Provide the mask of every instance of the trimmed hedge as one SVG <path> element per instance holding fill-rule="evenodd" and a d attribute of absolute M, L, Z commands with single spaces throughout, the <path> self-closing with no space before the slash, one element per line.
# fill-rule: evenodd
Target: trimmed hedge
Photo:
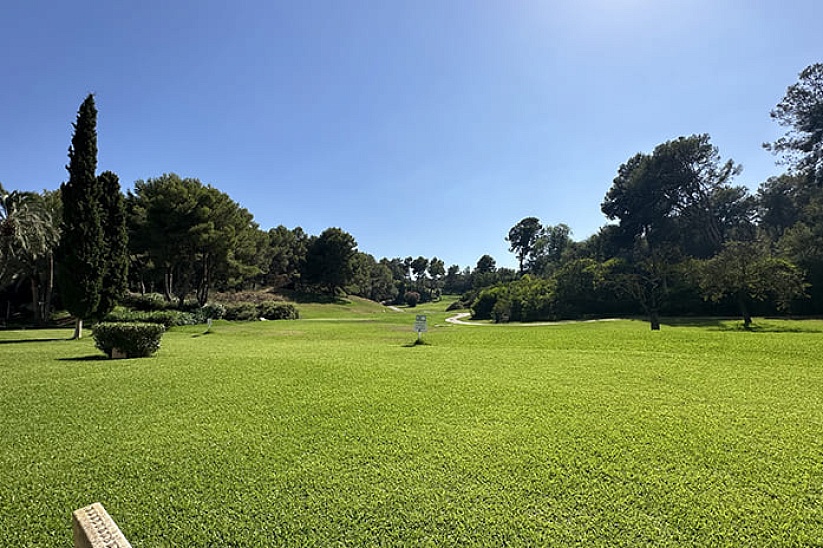
<path fill-rule="evenodd" d="M 260 319 L 273 320 L 294 320 L 299 318 L 299 313 L 297 309 L 293 304 L 273 301 L 266 301 L 256 304 L 248 302 L 225 305 L 225 313 L 223 318 L 227 320 L 238 321 L 255 321 Z"/>
<path fill-rule="evenodd" d="M 123 305 L 136 310 L 145 311 L 153 311 L 166 310 L 175 307 L 174 303 L 166 300 L 162 294 L 158 293 L 149 293 L 143 294 L 127 293 L 121 301 Z"/>
<path fill-rule="evenodd" d="M 221 319 L 225 316 L 226 312 L 226 307 L 219 303 L 208 303 L 201 308 L 199 313 L 203 316 L 204 319 L 211 319 L 216 320 Z"/>
<path fill-rule="evenodd" d="M 93 329 L 93 336 L 95 340 L 96 347 L 102 351 L 111 358 L 115 348 L 122 352 L 129 358 L 147 357 L 152 355 L 159 349 L 162 336 L 165 331 L 164 326 L 154 323 L 103 322 L 96 325 Z"/>
<path fill-rule="evenodd" d="M 283 303 L 271 301 L 263 301 L 256 306 L 260 317 L 269 320 L 294 320 L 299 319 L 299 314 L 297 309 L 294 305 L 287 303 Z"/>
<path fill-rule="evenodd" d="M 175 326 L 194 325 L 205 322 L 195 314 L 173 310 L 136 311 L 118 307 L 104 318 L 104 322 L 131 322 L 160 324 L 167 328 Z"/>
<path fill-rule="evenodd" d="M 251 321 L 258 320 L 260 316 L 259 315 L 256 306 L 252 303 L 239 303 L 237 304 L 227 304 L 225 307 L 224 319 L 232 321 Z"/>

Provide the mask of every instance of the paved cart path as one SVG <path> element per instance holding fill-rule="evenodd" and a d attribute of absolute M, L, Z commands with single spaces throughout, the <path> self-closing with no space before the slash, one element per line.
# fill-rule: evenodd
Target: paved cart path
<path fill-rule="evenodd" d="M 587 320 L 575 320 L 548 322 L 530 322 L 510 324 L 503 323 L 503 324 L 472 322 L 462 321 L 466 318 L 471 316 L 471 313 L 467 312 L 462 312 L 450 317 L 446 319 L 446 322 L 456 325 L 479 326 L 514 325 L 526 327 L 537 326 L 553 326 L 580 323 L 604 322 L 611 321 L 618 321 L 618 318 L 614 318 Z"/>

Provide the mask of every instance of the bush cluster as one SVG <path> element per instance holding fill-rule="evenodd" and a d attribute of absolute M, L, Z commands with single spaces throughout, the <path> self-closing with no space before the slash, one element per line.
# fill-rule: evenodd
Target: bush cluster
<path fill-rule="evenodd" d="M 416 307 L 420 301 L 421 297 L 420 293 L 413 291 L 409 291 L 404 294 L 404 301 L 408 307 Z"/>
<path fill-rule="evenodd" d="M 185 311 L 172 308 L 148 310 L 142 309 L 130 309 L 122 307 L 117 307 L 103 319 L 108 322 L 140 322 L 161 324 L 167 328 L 178 326 L 203 324 L 209 319 L 222 319 L 226 314 L 226 307 L 218 303 L 209 303 L 202 307 L 197 306 Z"/>
<path fill-rule="evenodd" d="M 128 294 L 123 301 L 123 306 L 118 307 L 103 319 L 107 322 L 140 322 L 161 324 L 167 328 L 178 326 L 202 324 L 209 319 L 224 319 L 236 321 L 251 321 L 263 318 L 268 320 L 299 319 L 298 309 L 291 303 L 284 302 L 282 297 L 272 294 L 260 294 L 252 292 L 222 294 L 221 299 L 227 295 L 231 298 L 225 303 L 211 302 L 200 308 L 196 300 L 187 300 L 181 305 L 175 301 L 168 302 L 160 293 Z M 237 300 L 242 297 L 250 300 Z"/>
<path fill-rule="evenodd" d="M 193 325 L 204 322 L 195 314 L 172 309 L 143 311 L 117 307 L 103 319 L 106 322 L 134 322 L 159 324 L 167 328 L 176 326 Z"/>
<path fill-rule="evenodd" d="M 230 303 L 225 306 L 225 310 L 224 319 L 232 321 L 251 321 L 260 319 L 257 308 L 253 303 L 244 302 L 242 303 Z"/>
<path fill-rule="evenodd" d="M 535 279 L 527 275 L 517 281 L 506 285 L 500 285 L 482 290 L 472 305 L 472 315 L 474 319 L 492 319 L 496 322 L 550 320 L 558 319 L 556 304 L 556 284 L 555 280 Z"/>
<path fill-rule="evenodd" d="M 122 305 L 131 309 L 142 311 L 160 311 L 175 308 L 174 303 L 166 300 L 162 294 L 158 293 L 148 293 L 144 294 L 132 293 L 127 293 L 121 301 Z"/>
<path fill-rule="evenodd" d="M 299 314 L 297 309 L 293 304 L 269 301 L 258 303 L 257 307 L 260 317 L 269 320 L 294 320 L 299 319 Z"/>
<path fill-rule="evenodd" d="M 297 309 L 293 304 L 273 301 L 264 301 L 257 304 L 247 302 L 231 304 L 226 305 L 224 318 L 228 320 L 239 321 L 254 321 L 262 318 L 268 320 L 293 320 L 299 318 L 299 313 Z"/>
<path fill-rule="evenodd" d="M 147 357 L 152 355 L 159 349 L 162 336 L 166 329 L 162 325 L 155 323 L 121 322 L 104 322 L 96 325 L 93 330 L 96 347 L 102 351 L 108 356 L 112 358 L 112 353 L 115 348 L 124 353 L 128 358 Z"/>
<path fill-rule="evenodd" d="M 270 292 L 252 291 L 232 291 L 234 292 L 217 293 L 213 293 L 213 298 L 223 303 L 230 304 L 250 303 L 259 304 L 262 302 L 284 302 L 285 298 L 281 295 Z"/>
<path fill-rule="evenodd" d="M 226 307 L 219 303 L 207 303 L 199 311 L 204 320 L 212 319 L 214 320 L 223 319 L 226 313 Z"/>

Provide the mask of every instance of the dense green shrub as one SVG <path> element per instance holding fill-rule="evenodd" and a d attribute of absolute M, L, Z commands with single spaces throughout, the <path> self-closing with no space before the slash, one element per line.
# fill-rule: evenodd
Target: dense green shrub
<path fill-rule="evenodd" d="M 212 295 L 215 300 L 227 305 L 230 304 L 250 303 L 257 304 L 268 301 L 285 302 L 285 296 L 268 291 L 263 292 L 259 291 L 233 291 L 231 292 L 214 292 Z"/>
<path fill-rule="evenodd" d="M 224 319 L 235 321 L 249 321 L 258 320 L 260 316 L 256 305 L 252 303 L 233 303 L 225 305 L 225 312 Z"/>
<path fill-rule="evenodd" d="M 299 314 L 297 308 L 293 305 L 289 303 L 276 302 L 272 301 L 265 301 L 258 304 L 257 307 L 259 317 L 269 320 L 295 320 L 299 318 Z"/>
<path fill-rule="evenodd" d="M 466 308 L 465 304 L 462 301 L 458 300 L 453 302 L 446 308 L 446 311 L 450 311 L 459 310 Z"/>
<path fill-rule="evenodd" d="M 189 325 L 193 325 L 204 322 L 194 314 L 171 309 L 167 310 L 141 311 L 117 307 L 103 319 L 107 322 L 136 322 L 160 324 L 167 328 L 175 326 Z"/>
<path fill-rule="evenodd" d="M 494 308 L 499 298 L 506 293 L 506 289 L 504 286 L 495 286 L 481 291 L 474 300 L 471 306 L 472 318 L 478 320 L 486 320 L 491 319 Z"/>
<path fill-rule="evenodd" d="M 518 280 L 504 285 L 499 285 L 482 290 L 472 305 L 473 319 L 494 319 L 495 322 L 552 320 L 557 319 L 556 307 L 557 303 L 556 292 L 556 282 L 552 279 L 533 278 L 527 275 Z"/>
<path fill-rule="evenodd" d="M 164 326 L 154 323 L 120 322 L 106 322 L 95 325 L 93 331 L 96 347 L 112 358 L 113 349 L 117 349 L 125 354 L 128 358 L 147 357 L 152 355 L 159 349 L 162 336 L 165 331 Z"/>
<path fill-rule="evenodd" d="M 210 319 L 215 319 L 213 320 L 221 319 L 225 316 L 226 312 L 226 307 L 219 303 L 208 303 L 200 309 L 199 313 L 205 320 Z"/>
<path fill-rule="evenodd" d="M 162 294 L 158 293 L 149 293 L 143 294 L 131 293 L 127 293 L 121 301 L 122 305 L 129 308 L 142 311 L 151 311 L 166 310 L 174 307 L 174 303 L 166 300 Z"/>
<path fill-rule="evenodd" d="M 413 291 L 409 291 L 404 294 L 404 299 L 406 304 L 410 307 L 415 307 L 420 301 L 421 297 L 420 293 Z"/>
<path fill-rule="evenodd" d="M 175 308 L 182 311 L 187 312 L 194 314 L 199 314 L 203 307 L 202 307 L 197 299 L 185 299 L 181 305 L 178 299 Z M 203 306 L 208 306 L 208 302 L 207 304 Z"/>

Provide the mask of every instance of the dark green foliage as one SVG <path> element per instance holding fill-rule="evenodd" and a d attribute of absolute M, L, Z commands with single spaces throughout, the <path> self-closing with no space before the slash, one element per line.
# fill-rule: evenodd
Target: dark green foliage
<path fill-rule="evenodd" d="M 71 314 L 80 319 L 92 318 L 99 307 L 105 267 L 104 233 L 100 213 L 101 185 L 96 175 L 97 155 L 96 109 L 93 95 L 89 95 L 80 107 L 74 127 L 74 133 L 69 151 L 69 181 L 60 186 L 63 209 L 63 223 L 61 240 L 57 251 L 60 294 L 64 306 Z"/>
<path fill-rule="evenodd" d="M 471 288 L 471 274 L 468 267 L 461 271 L 459 265 L 454 264 L 449 267 L 445 275 L 443 282 L 443 291 L 448 294 L 462 294 Z"/>
<path fill-rule="evenodd" d="M 363 297 L 377 302 L 392 301 L 397 297 L 398 291 L 392 278 L 392 270 L 382 262 L 378 263 L 372 255 L 360 252 L 356 252 L 353 259 L 353 276 L 345 289 L 347 293 Z"/>
<path fill-rule="evenodd" d="M 106 171 L 98 177 L 102 193 L 100 201 L 102 218 L 101 219 L 104 234 L 105 252 L 105 264 L 101 294 L 97 315 L 104 316 L 113 309 L 122 299 L 127 289 L 129 260 L 128 237 L 126 225 L 126 213 L 124 196 L 121 191 L 118 176 L 110 171 Z"/>
<path fill-rule="evenodd" d="M 711 144 L 708 134 L 680 138 L 657 145 L 651 154 L 637 154 L 621 166 L 601 206 L 602 212 L 611 219 L 619 219 L 618 239 L 624 246 L 617 254 L 626 265 L 616 280 L 623 294 L 632 296 L 648 315 L 652 330 L 659 330 L 659 313 L 668 295 L 669 282 L 675 265 L 686 255 L 704 258 L 713 256 L 729 238 L 746 234 L 754 204 L 747 196 L 745 189 L 730 186 L 730 181 L 741 169 L 730 160 L 721 162 L 718 150 Z"/>
<path fill-rule="evenodd" d="M 466 307 L 465 303 L 460 300 L 459 300 L 452 302 L 446 309 L 447 312 L 452 311 L 465 309 Z"/>
<path fill-rule="evenodd" d="M 556 312 L 559 318 L 574 318 L 589 314 L 596 314 L 610 312 L 608 304 L 616 300 L 613 292 L 608 290 L 609 265 L 598 262 L 592 259 L 578 259 L 565 262 L 555 271 L 552 278 L 555 282 Z"/>
<path fill-rule="evenodd" d="M 501 286 L 496 286 L 481 290 L 473 301 L 471 306 L 472 318 L 476 320 L 486 320 L 491 319 L 494 308 L 498 300 L 506 291 L 505 287 Z"/>
<path fill-rule="evenodd" d="M 216 280 L 221 280 L 226 287 L 233 287 L 246 278 L 258 275 L 260 271 L 258 254 L 261 237 L 251 214 L 217 189 L 196 179 L 182 178 L 173 173 L 145 181 L 137 181 L 134 192 L 128 195 L 129 220 L 133 243 L 132 254 L 143 257 L 144 267 L 151 264 L 153 268 L 143 268 L 143 276 L 159 276 L 158 283 L 163 288 L 167 300 L 176 297 L 181 304 L 194 291 L 201 306 L 208 302 L 209 293 Z"/>
<path fill-rule="evenodd" d="M 566 251 L 571 245 L 572 241 L 570 237 L 571 229 L 566 225 L 562 223 L 555 226 L 547 225 L 540 230 L 532 246 L 527 263 L 527 271 L 534 275 L 548 276 L 561 265 Z"/>
<path fill-rule="evenodd" d="M 420 300 L 420 293 L 413 291 L 409 291 L 404 294 L 404 300 L 406 304 L 410 307 L 416 307 Z"/>
<path fill-rule="evenodd" d="M 793 172 L 801 176 L 808 182 L 813 182 L 820 186 L 823 182 L 823 63 L 816 63 L 807 67 L 800 73 L 798 82 L 789 87 L 783 99 L 771 113 L 771 117 L 782 126 L 789 128 L 785 136 L 770 144 L 764 145 L 767 149 L 783 156 L 783 161 L 790 166 Z"/>
<path fill-rule="evenodd" d="M 293 305 L 289 303 L 281 303 L 270 301 L 262 302 L 257 305 L 257 312 L 260 318 L 268 320 L 294 320 L 299 319 L 299 314 L 297 308 Z"/>
<path fill-rule="evenodd" d="M 139 322 L 161 324 L 167 328 L 177 326 L 203 324 L 208 318 L 199 313 L 194 313 L 171 309 L 147 311 L 131 310 L 120 307 L 116 307 L 103 319 L 107 322 Z"/>
<path fill-rule="evenodd" d="M 30 307 L 34 314 L 34 321 L 38 324 L 49 318 L 51 294 L 53 287 L 53 251 L 59 240 L 59 198 L 56 192 L 45 192 L 41 195 L 34 192 L 6 191 L 0 183 L 0 289 L 6 286 L 19 287 L 24 284 L 29 285 L 31 297 Z M 14 312 L 8 303 L 4 312 L 7 319 Z"/>
<path fill-rule="evenodd" d="M 503 290 L 496 293 L 497 298 L 492 310 L 492 317 L 496 322 L 519 321 L 524 322 L 559 319 L 556 313 L 556 283 L 551 279 L 534 278 L 528 275 L 515 282 L 502 286 Z"/>
<path fill-rule="evenodd" d="M 226 305 L 225 310 L 224 319 L 234 321 L 255 321 L 260 319 L 258 308 L 254 303 L 233 303 Z"/>
<path fill-rule="evenodd" d="M 750 307 L 750 301 L 763 300 L 771 296 L 782 310 L 786 310 L 793 299 L 804 296 L 805 286 L 802 273 L 789 261 L 771 256 L 767 248 L 758 242 L 728 242 L 720 253 L 711 259 L 697 263 L 700 287 L 706 299 L 717 301 L 727 296 L 733 297 L 738 304 L 741 317 L 744 321 L 744 327 L 748 328 L 752 322 Z"/>
<path fill-rule="evenodd" d="M 133 309 L 145 311 L 164 310 L 175 307 L 174 303 L 165 299 L 164 296 L 158 293 L 149 293 L 143 294 L 129 293 L 124 296 L 122 303 L 123 305 Z"/>
<path fill-rule="evenodd" d="M 265 280 L 267 284 L 276 288 L 285 287 L 295 288 L 301 282 L 301 272 L 304 268 L 309 241 L 309 237 L 300 226 L 290 231 L 286 226 L 281 225 L 273 229 L 270 229 L 267 234 L 271 254 Z"/>
<path fill-rule="evenodd" d="M 154 323 L 99 323 L 94 328 L 94 337 L 96 347 L 104 352 L 107 356 L 112 357 L 112 349 L 117 349 L 126 354 L 126 357 L 131 358 L 147 357 L 153 355 L 159 348 L 165 328 L 161 325 Z"/>
<path fill-rule="evenodd" d="M 357 244 L 354 237 L 339 228 L 328 228 L 309 244 L 306 257 L 304 277 L 307 283 L 326 288 L 330 295 L 334 295 L 337 289 L 346 286 L 352 278 L 354 273 L 353 265 Z"/>
<path fill-rule="evenodd" d="M 709 135 L 703 134 L 683 137 L 657 145 L 651 154 L 637 154 L 619 168 L 618 173 L 601 206 L 601 210 L 608 218 L 619 220 L 621 229 L 631 238 L 643 238 L 651 249 L 663 245 L 701 242 L 701 247 L 694 252 L 700 256 L 711 256 L 729 236 L 727 224 L 735 222 L 725 218 L 733 214 L 717 208 L 724 201 L 716 194 L 737 191 L 736 200 L 743 200 L 746 191 L 730 185 L 731 179 L 740 172 L 740 167 L 731 160 L 721 162 L 718 149 L 710 143 Z"/>
<path fill-rule="evenodd" d="M 208 303 L 202 307 L 201 311 L 201 315 L 206 319 L 222 319 L 225 315 L 226 311 L 226 307 L 219 303 Z"/>
<path fill-rule="evenodd" d="M 475 272 L 478 274 L 487 274 L 492 273 L 496 271 L 496 262 L 494 258 L 487 254 L 480 257 L 477 262 Z"/>
<path fill-rule="evenodd" d="M 528 217 L 523 219 L 510 229 L 506 239 L 510 244 L 509 251 L 514 252 L 518 260 L 520 273 L 523 273 L 526 260 L 531 253 L 535 243 L 542 229 L 540 221 L 535 217 Z"/>

